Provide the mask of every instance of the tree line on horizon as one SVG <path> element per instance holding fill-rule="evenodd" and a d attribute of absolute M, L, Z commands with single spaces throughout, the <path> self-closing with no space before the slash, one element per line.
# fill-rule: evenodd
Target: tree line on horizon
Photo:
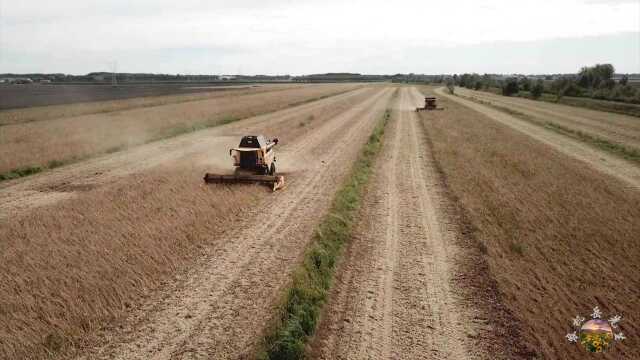
<path fill-rule="evenodd" d="M 526 76 L 513 76 L 498 80 L 494 75 L 487 74 L 481 75 L 474 73 L 457 74 L 446 80 L 451 92 L 453 85 L 476 90 L 488 90 L 497 89 L 505 96 L 523 95 L 538 99 L 545 93 L 554 94 L 558 100 L 565 96 L 581 97 L 629 103 L 640 104 L 640 88 L 630 85 L 628 75 L 623 75 L 618 81 L 614 80 L 615 70 L 613 64 L 598 64 L 583 67 L 575 74 L 558 76 L 554 79 L 531 78 Z"/>

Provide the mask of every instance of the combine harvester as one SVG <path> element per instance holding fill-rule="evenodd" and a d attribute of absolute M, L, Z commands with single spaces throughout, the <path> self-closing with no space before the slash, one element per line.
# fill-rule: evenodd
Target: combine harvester
<path fill-rule="evenodd" d="M 250 135 L 242 137 L 238 147 L 230 150 L 230 154 L 233 159 L 233 165 L 236 167 L 234 175 L 227 175 L 206 173 L 204 179 L 205 183 L 260 183 L 270 185 L 274 191 L 284 186 L 284 176 L 276 175 L 276 169 L 275 165 L 276 159 L 273 147 L 278 144 L 278 139 L 268 140 L 262 135 L 254 136 Z"/>
<path fill-rule="evenodd" d="M 437 110 L 444 110 L 444 108 L 438 108 L 436 104 L 437 98 L 435 97 L 425 97 L 425 103 L 424 107 L 420 107 L 416 108 L 416 112 L 424 111 Z"/>

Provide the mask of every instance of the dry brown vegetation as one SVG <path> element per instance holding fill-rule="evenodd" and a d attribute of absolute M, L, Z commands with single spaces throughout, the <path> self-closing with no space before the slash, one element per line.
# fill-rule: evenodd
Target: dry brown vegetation
<path fill-rule="evenodd" d="M 271 194 L 263 188 L 255 186 L 223 187 L 202 184 L 203 171 L 208 169 L 208 158 L 217 154 L 197 153 L 170 160 L 158 167 L 122 177 L 116 174 L 110 181 L 92 182 L 91 178 L 81 180 L 86 186 L 64 185 L 78 197 L 0 220 L 0 301 L 0 358 L 33 358 L 60 357 L 99 341 L 101 328 L 116 326 L 130 310 L 140 304 L 145 296 L 165 285 L 167 280 L 189 268 L 205 248 L 216 247 L 235 223 L 245 221 L 240 214 L 261 204 L 261 199 Z M 322 124 L 376 94 L 378 90 L 367 89 L 334 98 L 321 104 L 270 115 L 264 119 L 255 118 L 220 128 L 208 130 L 211 136 L 242 131 L 248 127 L 256 131 L 279 135 L 284 144 L 307 134 L 314 134 Z M 171 142 L 167 142 L 163 151 L 170 151 Z M 51 184 L 51 192 L 62 191 Z M 308 124 L 303 127 L 297 126 L 302 120 Z"/>
<path fill-rule="evenodd" d="M 127 147 L 209 126 L 280 109 L 306 101 L 356 88 L 356 84 L 347 84 L 341 85 L 332 84 L 294 87 L 286 90 L 234 96 L 226 96 L 209 99 L 138 108 L 120 111 L 59 118 L 51 120 L 8 125 L 0 127 L 0 174 L 14 169 L 29 166 L 51 167 L 55 164 L 65 163 L 102 153 L 120 150 Z"/>
<path fill-rule="evenodd" d="M 545 145 L 454 102 L 442 99 L 445 111 L 422 114 L 426 130 L 432 144 L 435 157 L 443 173 L 447 187 L 462 209 L 471 229 L 469 235 L 479 241 L 492 276 L 496 280 L 501 299 L 518 321 L 517 326 L 530 357 L 535 356 L 547 359 L 576 359 L 584 355 L 577 345 L 567 343 L 564 336 L 571 328 L 571 319 L 579 313 L 586 317 L 597 304 L 607 315 L 618 313 L 626 317 L 621 327 L 629 339 L 640 336 L 640 320 L 638 316 L 640 244 L 637 240 L 640 230 L 640 194 L 632 188 L 550 148 Z M 640 349 L 628 342 L 617 345 L 616 351 L 604 358 L 640 358 Z"/>
<path fill-rule="evenodd" d="M 462 88 L 456 90 L 461 95 L 492 106 L 502 109 L 515 115 L 544 126 L 550 124 L 582 133 L 616 144 L 628 147 L 632 149 L 640 150 L 640 120 L 636 117 L 569 106 L 536 101 L 520 98 L 507 97 L 480 91 L 473 91 Z"/>
<path fill-rule="evenodd" d="M 97 190 L 89 196 L 48 208 L 40 208 L 0 229 L 0 270 L 0 323 L 0 358 L 43 358 L 48 352 L 55 353 L 90 342 L 93 332 L 117 318 L 151 289 L 157 287 L 162 279 L 188 262 L 201 246 L 209 246 L 224 233 L 226 227 L 247 204 L 257 201 L 263 189 L 254 187 L 226 188 L 202 186 L 200 172 L 186 168 L 165 169 L 134 176 Z"/>
<path fill-rule="evenodd" d="M 202 92 L 182 94 L 138 97 L 127 99 L 123 99 L 100 101 L 82 102 L 70 104 L 53 105 L 45 106 L 37 106 L 0 111 L 0 126 L 35 121 L 51 120 L 59 118 L 101 113 L 121 111 L 136 108 L 156 106 L 201 100 L 230 96 L 236 96 L 244 94 L 266 92 L 271 91 L 284 90 L 292 87 L 292 85 L 269 85 L 253 86 L 248 86 L 229 88 L 222 91 Z M 122 91 L 126 91 L 125 87 Z"/>

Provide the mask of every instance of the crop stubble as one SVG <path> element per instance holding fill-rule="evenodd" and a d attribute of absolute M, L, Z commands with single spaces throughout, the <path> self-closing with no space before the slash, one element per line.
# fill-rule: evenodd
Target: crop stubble
<path fill-rule="evenodd" d="M 571 328 L 571 319 L 578 314 L 588 315 L 596 304 L 607 314 L 619 313 L 626 317 L 622 329 L 630 339 L 640 335 L 637 300 L 640 296 L 637 259 L 640 255 L 640 244 L 636 241 L 640 228 L 640 194 L 635 186 L 588 160 L 584 161 L 573 155 L 571 144 L 565 149 L 560 142 L 549 145 L 541 132 L 529 133 L 509 122 L 522 121 L 483 109 L 481 114 L 446 97 L 441 100 L 447 111 L 431 113 L 425 122 L 435 156 L 450 189 L 472 225 L 472 234 L 483 244 L 492 277 L 496 280 L 502 300 L 515 318 L 529 357 L 536 355 L 556 359 L 574 359 L 584 356 L 579 347 L 568 343 L 564 336 Z M 617 345 L 617 351 L 603 358 L 639 358 L 640 353 L 637 347 L 622 343 Z M 480 105 L 464 101 L 470 108 L 477 109 Z"/>

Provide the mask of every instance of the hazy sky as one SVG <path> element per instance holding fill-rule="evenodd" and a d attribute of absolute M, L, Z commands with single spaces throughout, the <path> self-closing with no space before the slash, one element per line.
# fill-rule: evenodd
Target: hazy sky
<path fill-rule="evenodd" d="M 77 74 L 110 70 L 110 62 L 117 61 L 120 72 L 287 74 L 327 72 L 393 73 L 402 72 L 429 73 L 485 72 L 498 73 L 539 73 L 576 72 L 581 66 L 601 62 L 613 63 L 618 72 L 640 72 L 640 0 L 447 0 L 361 0 L 349 1 L 327 0 L 239 0 L 227 1 L 205 0 L 0 0 L 0 72 L 60 72 Z"/>

